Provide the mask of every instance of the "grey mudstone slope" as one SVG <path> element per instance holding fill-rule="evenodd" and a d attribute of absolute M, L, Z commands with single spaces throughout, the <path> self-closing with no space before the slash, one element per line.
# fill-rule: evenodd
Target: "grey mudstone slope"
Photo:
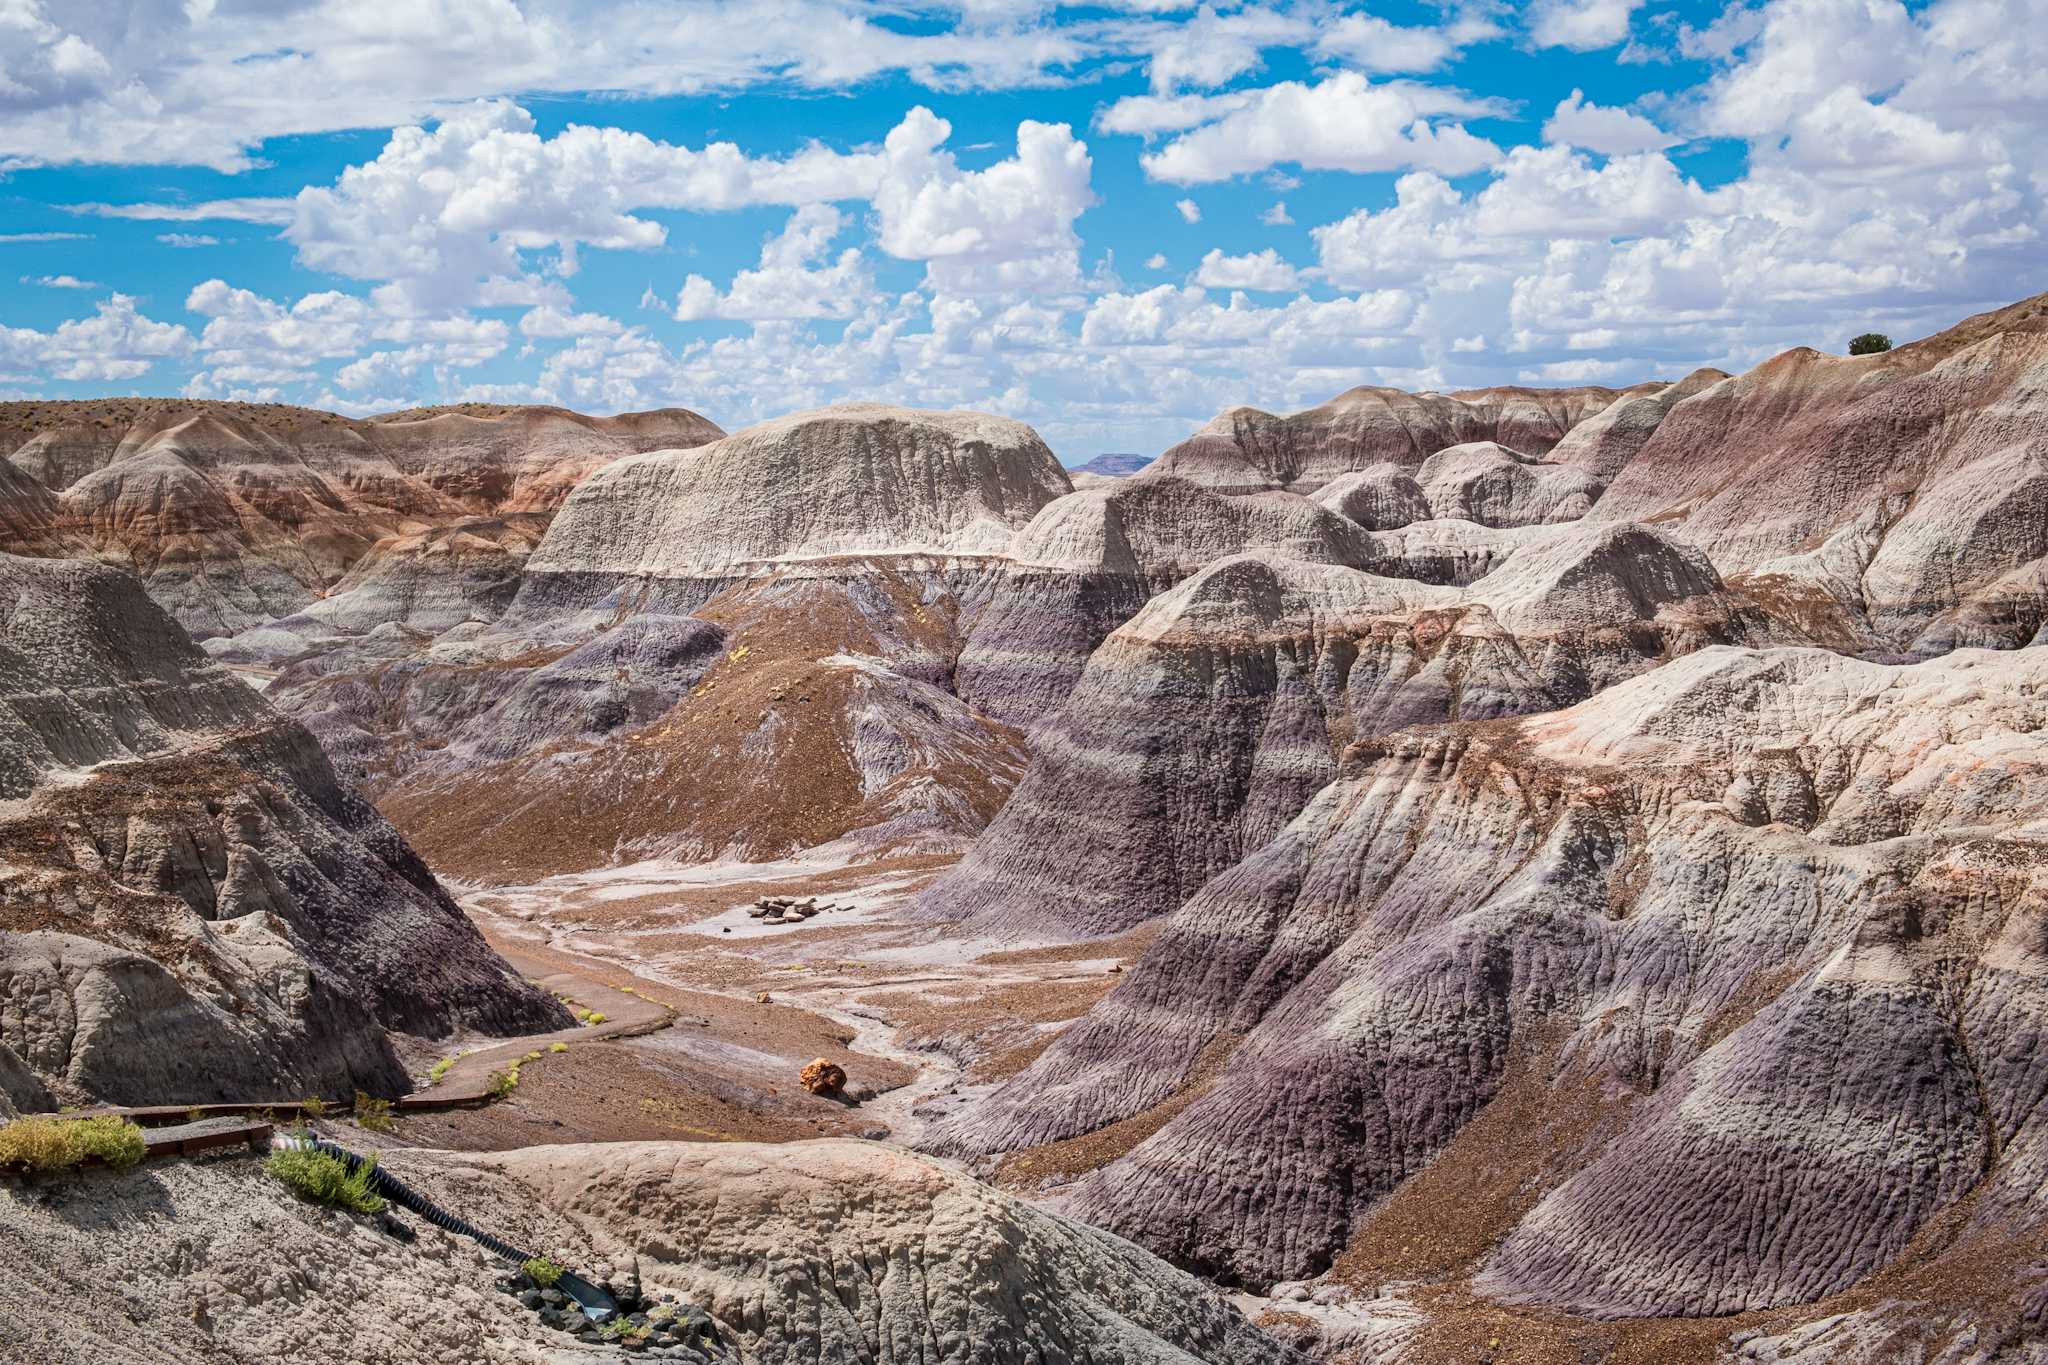
<path fill-rule="evenodd" d="M 97 565 L 0 557 L 0 846 L 7 856 L 0 894 L 0 1070 L 0 1081 L 22 1105 L 21 1070 L 58 1098 L 157 1103 L 344 1092 L 355 1086 L 391 1094 L 408 1086 L 387 1033 L 443 1035 L 462 1027 L 511 1032 L 553 1026 L 566 1016 L 549 998 L 520 981 L 488 947 L 397 833 L 363 800 L 338 782 L 311 736 L 202 654 L 127 574 Z"/>
<path fill-rule="evenodd" d="M 391 543 L 441 529 L 477 524 L 482 539 L 503 538 L 497 523 L 509 518 L 534 539 L 572 484 L 603 463 L 634 451 L 701 444 L 722 434 L 714 424 L 681 408 L 595 419 L 556 408 L 479 407 L 412 411 L 363 421 L 296 407 L 187 400 L 111 399 L 85 402 L 0 404 L 0 450 L 9 465 L 0 486 L 17 509 L 0 517 L 0 551 L 41 555 L 92 555 L 132 566 L 152 594 L 196 639 L 213 639 L 261 628 L 361 585 L 344 582 L 367 556 L 394 557 Z M 467 561 L 410 554 L 411 564 L 368 592 L 374 602 L 391 595 L 393 577 L 431 579 L 442 567 L 469 572 Z M 464 590 L 458 581 L 414 590 L 444 595 Z"/>
<path fill-rule="evenodd" d="M 399 1150 L 388 1162 L 403 1179 L 475 1223 L 594 1276 L 635 1276 L 647 1292 L 668 1294 L 712 1316 L 723 1342 L 757 1365 L 1310 1365 L 1251 1326 L 1212 1289 L 1123 1240 L 1006 1195 L 928 1160 L 864 1142 L 784 1144 L 638 1143 L 538 1147 L 491 1157 Z M 0 1353 L 55 1365 L 146 1359 L 170 1365 L 333 1358 L 373 1365 L 447 1361 L 470 1365 L 584 1365 L 636 1356 L 617 1346 L 574 1347 L 490 1284 L 504 1269 L 470 1244 L 419 1223 L 417 1244 L 399 1244 L 364 1221 L 300 1203 L 247 1160 L 165 1166 L 84 1181 L 58 1205 L 21 1201 L 0 1223 Z M 121 1229 L 118 1251 L 105 1244 L 110 1227 Z"/>
<path fill-rule="evenodd" d="M 1334 774 L 1345 743 L 1414 724 L 1518 714 L 1561 707 L 1703 644 L 1760 637 L 1757 615 L 1730 599 L 1704 558 L 1642 527 L 1568 527 L 1526 545 L 1493 574 L 1462 591 L 1259 553 L 1219 561 L 1155 600 L 1098 648 L 1065 706 L 1035 734 L 1033 762 L 1022 785 L 970 853 L 919 901 L 917 913 L 1003 936 L 1060 938 L 1117 931 L 1172 910 L 1211 877 L 1269 841 Z"/>
<path fill-rule="evenodd" d="M 1722 1313 L 1818 1300 L 1881 1270 L 1939 1216 L 1950 1223 L 1937 1245 L 1972 1245 L 2009 1268 L 2040 1235 L 2048 1150 L 2037 1108 L 2048 1087 L 2039 1003 L 2048 987 L 2048 918 L 2040 812 L 2048 791 L 2048 654 L 1965 651 L 1909 668 L 1861 662 L 1817 650 L 1704 649 L 1551 715 L 1407 731 L 1355 745 L 1343 771 L 1278 838 L 1211 882 L 1172 917 L 1130 979 L 997 1095 L 935 1135 L 940 1149 L 972 1155 L 1057 1140 L 1142 1113 L 1192 1087 L 1158 1131 L 1086 1180 L 1075 1209 L 1187 1266 L 1257 1282 L 1315 1272 L 1372 1229 L 1379 1204 L 1436 1160 L 1456 1161 L 1464 1128 L 1500 1093 L 1517 1055 L 1538 1079 L 1524 1133 L 1572 1123 L 1589 1090 L 1615 1106 L 1581 1148 L 1564 1143 L 1545 1198 L 1509 1231 L 1478 1283 L 1502 1298 L 1604 1316 Z"/>
<path fill-rule="evenodd" d="M 1541 390 L 1513 387 L 1440 394 L 1361 386 L 1318 407 L 1283 417 L 1247 407 L 1232 408 L 1132 478 L 1180 477 L 1224 493 L 1238 493 L 1282 489 L 1308 494 L 1348 473 L 1391 462 L 1411 469 L 1441 449 L 1471 442 L 1495 442 L 1531 457 L 1541 457 L 1580 421 L 1600 411 L 1624 393 L 1654 392 L 1658 385 L 1625 391 L 1600 388 Z"/>

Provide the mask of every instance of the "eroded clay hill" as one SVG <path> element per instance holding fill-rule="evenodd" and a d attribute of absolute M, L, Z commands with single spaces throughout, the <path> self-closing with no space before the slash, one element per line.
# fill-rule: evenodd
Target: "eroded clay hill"
<path fill-rule="evenodd" d="M 1095 652 L 1066 706 L 1036 734 L 1030 774 L 987 834 L 920 903 L 919 913 L 999 936 L 1062 937 L 1119 931 L 1174 909 L 1208 879 L 1268 842 L 1334 775 L 1345 744 L 1412 725 L 1553 710 L 1706 644 L 1766 637 L 1762 614 L 1727 594 L 1705 558 L 1642 527 L 1563 527 L 1467 589 L 1432 585 L 1262 552 L 1220 560 L 1154 600 Z"/>
<path fill-rule="evenodd" d="M 1792 350 L 1738 377 L 1721 380 L 1669 407 L 1637 452 L 1620 467 L 1594 515 L 1603 520 L 1653 520 L 1706 551 L 1725 575 L 1742 575 L 1759 598 L 1806 622 L 1815 639 L 1836 648 L 1925 657 L 1967 644 L 2009 648 L 2031 642 L 2048 614 L 2043 587 L 2048 538 L 2048 294 L 1969 319 L 1946 331 L 1888 352 L 1849 358 Z"/>
<path fill-rule="evenodd" d="M 848 405 L 766 423 L 700 449 L 622 458 L 579 485 L 526 565 L 509 609 L 426 633 L 419 605 L 403 630 L 361 592 L 345 592 L 290 619 L 215 644 L 223 658 L 279 670 L 269 690 L 435 859 L 470 876 L 554 871 L 626 857 L 778 856 L 828 843 L 863 853 L 962 850 L 999 810 L 1027 761 L 1026 731 L 1060 708 L 1098 644 L 1157 594 L 1222 557 L 1258 550 L 1309 563 L 1366 567 L 1394 554 L 1348 518 L 1295 493 L 1226 497 L 1173 478 L 1072 492 L 1053 455 L 1027 426 L 988 416 Z M 441 624 L 456 619 L 461 595 L 443 594 Z"/>
<path fill-rule="evenodd" d="M 1492 441 L 1531 458 L 1542 457 L 1576 425 L 1622 398 L 1655 391 L 1659 384 L 1620 390 L 1594 387 L 1547 390 L 1510 387 L 1437 394 L 1368 386 L 1357 387 L 1316 408 L 1282 417 L 1250 407 L 1233 407 L 1132 477 L 1180 477 L 1222 493 L 1241 493 L 1282 489 L 1309 494 L 1342 475 L 1386 463 L 1411 469 L 1446 447 Z"/>
<path fill-rule="evenodd" d="M 380 619 L 407 621 L 409 595 L 461 595 L 486 612 L 507 602 L 519 565 L 570 488 L 593 469 L 623 455 L 655 448 L 700 445 L 723 434 L 709 421 L 681 408 L 601 419 L 552 408 L 467 407 L 416 410 L 363 421 L 296 407 L 186 400 L 0 403 L 0 451 L 9 466 L 5 548 L 18 553 L 85 554 L 127 566 L 143 577 L 153 597 L 198 639 L 223 637 L 290 616 L 336 593 L 369 587 Z"/>
<path fill-rule="evenodd" d="M 1027 426 L 993 417 L 850 405 L 763 424 L 699 450 L 622 459 L 578 486 L 525 570 L 518 597 L 500 621 L 459 626 L 428 642 L 367 633 L 343 648 L 290 665 L 272 689 L 338 751 L 433 855 L 459 857 L 478 874 L 559 869 L 636 856 L 775 856 L 854 836 L 863 850 L 957 850 L 981 830 L 1023 767 L 1015 731 L 966 705 L 954 690 L 965 607 L 1003 565 L 994 552 L 1070 487 L 1063 469 Z"/>
<path fill-rule="evenodd" d="M 964 1156 L 1039 1147 L 1161 1111 L 1069 1201 L 1083 1215 L 1204 1272 L 1263 1283 L 1389 1253 L 1378 1218 L 1413 1217 L 1390 1199 L 1437 1164 L 1512 1176 L 1510 1188 L 1436 1215 L 1480 1221 L 1517 1209 L 1458 1266 L 1485 1295 L 1597 1317 L 1719 1314 L 1816 1301 L 1878 1273 L 1925 1233 L 1929 1254 L 1990 1255 L 2011 1276 L 2040 1236 L 2037 1195 L 2048 1166 L 2038 1107 L 2048 1083 L 2039 1048 L 2048 952 L 2040 814 L 2048 788 L 2048 654 L 1966 651 L 1914 666 L 1875 665 L 1816 650 L 1711 647 L 1548 715 L 1412 729 L 1354 744 L 1340 773 L 1277 838 L 1210 882 L 1175 913 L 1133 976 L 1017 1079 L 932 1141 Z M 1468 1128 L 1514 1081 L 1524 1155 L 1460 1147 Z"/>
<path fill-rule="evenodd" d="M 557 1004 L 516 977 L 485 943 L 394 829 L 334 774 L 313 738 L 201 652 L 126 572 L 87 563 L 0 557 L 0 998 L 0 1094 L 23 1110 L 91 1100 L 148 1103 L 409 1088 L 389 1034 L 443 1036 L 464 1027 L 519 1033 L 567 1022 Z"/>

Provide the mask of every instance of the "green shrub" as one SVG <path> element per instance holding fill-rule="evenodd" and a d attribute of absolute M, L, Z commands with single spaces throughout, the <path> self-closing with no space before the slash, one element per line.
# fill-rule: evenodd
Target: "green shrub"
<path fill-rule="evenodd" d="M 520 1082 L 520 1068 L 516 1065 L 509 1068 L 492 1072 L 487 1083 L 487 1094 L 492 1100 L 502 1099 L 510 1095 Z"/>
<path fill-rule="evenodd" d="M 553 1287 L 564 1273 L 564 1268 L 545 1256 L 539 1256 L 524 1262 L 522 1267 L 528 1276 L 538 1285 L 543 1288 Z"/>
<path fill-rule="evenodd" d="M 429 1070 L 429 1085 L 439 1084 L 456 1062 L 458 1056 L 452 1055 L 438 1060 Z"/>
<path fill-rule="evenodd" d="M 354 1115 L 357 1126 L 371 1132 L 387 1133 L 393 1129 L 392 1103 L 388 1100 L 373 1097 L 358 1089 L 355 1093 Z"/>
<path fill-rule="evenodd" d="M 264 1168 L 300 1197 L 314 1203 L 358 1213 L 373 1214 L 384 1210 L 385 1200 L 373 1191 L 372 1182 L 376 1158 L 374 1154 L 365 1160 L 351 1173 L 345 1160 L 328 1152 L 295 1148 L 273 1151 Z"/>
<path fill-rule="evenodd" d="M 309 1118 L 318 1119 L 325 1115 L 326 1107 L 324 1099 L 318 1096 L 309 1096 L 300 1102 L 300 1111 Z"/>
<path fill-rule="evenodd" d="M 68 1136 L 83 1157 L 96 1157 L 114 1169 L 125 1169 L 141 1162 L 146 1152 L 146 1140 L 140 1127 L 128 1119 L 117 1117 L 99 1117 L 69 1122 Z"/>
<path fill-rule="evenodd" d="M 1892 343 L 1888 336 L 1878 333 L 1871 332 L 1858 335 L 1849 342 L 1849 354 L 1853 356 L 1885 352 L 1892 348 Z"/>
<path fill-rule="evenodd" d="M 559 1054 L 569 1052 L 569 1046 L 566 1042 L 558 1041 L 551 1044 L 548 1050 L 550 1053 Z"/>
<path fill-rule="evenodd" d="M 146 1151 L 146 1141 L 140 1127 L 122 1117 L 100 1117 L 84 1119 L 62 1119 L 45 1116 L 32 1116 L 14 1120 L 0 1128 L 0 1165 L 21 1165 L 39 1173 L 72 1169 L 89 1158 L 97 1158 L 114 1169 L 124 1169 L 140 1162 Z"/>

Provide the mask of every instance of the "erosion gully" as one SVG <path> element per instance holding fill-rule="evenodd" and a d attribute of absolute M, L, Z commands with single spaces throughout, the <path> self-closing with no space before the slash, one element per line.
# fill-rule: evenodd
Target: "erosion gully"
<path fill-rule="evenodd" d="M 781 1121 L 821 1105 L 841 1110 L 825 1128 L 912 1146 L 930 1124 L 1000 1082 L 1110 989 L 1144 945 L 1141 935 L 1073 947 L 960 938 L 949 926 L 916 923 L 906 913 L 909 902 L 947 863 L 930 857 L 858 865 L 813 861 L 684 865 L 644 863 L 564 875 L 521 886 L 450 886 L 476 924 L 516 968 L 578 1005 L 609 999 L 605 1028 L 632 1016 L 639 1036 L 624 1043 L 636 1059 L 677 1080 Z M 834 1060 L 848 1073 L 847 1098 L 819 1100 L 796 1091 L 797 1071 L 815 1054 Z M 797 925 L 767 924 L 746 913 L 757 899 L 770 896 L 810 897 L 832 907 Z M 516 1039 L 463 1057 L 456 1066 L 471 1079 L 531 1044 Z M 663 1022 L 645 1030 L 650 1002 L 667 1012 Z M 546 1052 L 534 1067 L 542 1074 L 565 1059 Z"/>

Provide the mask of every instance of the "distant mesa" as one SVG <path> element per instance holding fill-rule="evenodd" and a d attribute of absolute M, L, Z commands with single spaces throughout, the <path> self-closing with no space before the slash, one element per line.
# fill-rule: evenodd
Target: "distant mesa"
<path fill-rule="evenodd" d="M 1095 475 L 1107 478 L 1123 478 L 1137 473 L 1151 463 L 1155 457 L 1129 453 L 1105 453 L 1096 456 L 1082 464 L 1071 467 L 1070 473 Z"/>
<path fill-rule="evenodd" d="M 703 582 L 773 562 L 884 554 L 1001 554 L 1012 536 L 1050 501 L 1072 491 L 1067 474 L 1037 434 L 1019 421 L 978 413 L 920 411 L 854 402 L 764 422 L 695 452 L 658 452 L 618 461 L 577 486 L 529 566 L 529 575 L 583 585 L 583 593 L 628 577 Z"/>

